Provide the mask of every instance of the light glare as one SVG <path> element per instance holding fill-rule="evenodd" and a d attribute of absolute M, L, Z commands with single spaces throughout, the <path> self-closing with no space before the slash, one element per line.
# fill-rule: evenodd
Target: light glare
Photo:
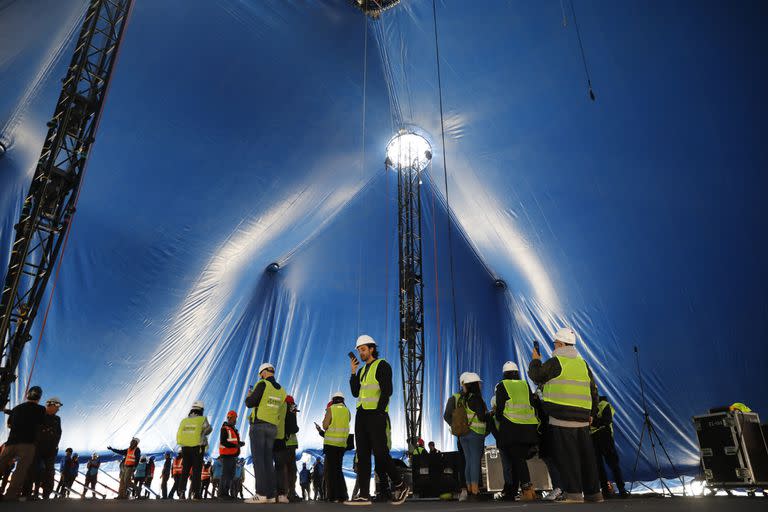
<path fill-rule="evenodd" d="M 402 132 L 393 137 L 388 144 L 386 152 L 387 157 L 394 167 L 406 168 L 410 167 L 418 171 L 423 170 L 428 164 L 432 156 L 430 143 L 423 137 L 415 133 L 409 132 Z"/>

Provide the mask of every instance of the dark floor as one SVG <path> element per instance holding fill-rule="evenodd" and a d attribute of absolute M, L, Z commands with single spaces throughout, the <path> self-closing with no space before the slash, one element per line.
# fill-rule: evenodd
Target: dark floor
<path fill-rule="evenodd" d="M 668 512 L 688 511 L 703 512 L 738 509 L 739 512 L 763 512 L 767 510 L 768 498 L 724 497 L 710 497 L 706 498 L 634 498 L 623 500 L 612 500 L 599 504 L 570 505 L 584 512 L 593 509 L 603 512 L 617 511 L 630 512 Z M 200 512 L 219 510 L 226 508 L 245 509 L 254 505 L 243 503 L 223 503 L 218 501 L 184 502 L 160 501 L 153 500 L 120 502 L 112 500 L 57 500 L 45 502 L 0 502 L 0 510 L 11 510 L 21 512 L 29 510 L 85 511 L 123 511 L 130 510 L 153 511 L 195 510 Z M 445 510 L 453 512 L 469 512 L 479 510 L 533 509 L 560 509 L 569 505 L 542 502 L 526 503 L 513 503 L 483 502 L 479 503 L 427 501 L 410 501 L 398 507 L 398 510 L 421 511 L 432 511 Z M 336 504 L 311 502 L 285 505 L 266 505 L 267 508 L 293 509 L 310 510 L 314 512 L 366 509 L 385 510 L 393 507 L 388 504 L 377 504 L 370 507 L 352 507 Z"/>

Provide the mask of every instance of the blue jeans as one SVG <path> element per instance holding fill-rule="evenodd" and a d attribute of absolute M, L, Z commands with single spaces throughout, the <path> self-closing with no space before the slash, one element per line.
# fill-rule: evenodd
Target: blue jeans
<path fill-rule="evenodd" d="M 234 493 L 232 487 L 232 483 L 234 479 L 235 472 L 235 468 L 237 461 L 237 456 L 221 456 L 220 459 L 222 466 L 222 471 L 220 481 L 219 495 L 223 497 L 227 495 L 234 497 Z"/>
<path fill-rule="evenodd" d="M 468 485 L 479 484 L 481 471 L 481 461 L 483 454 L 485 436 L 472 431 L 460 437 L 459 440 L 465 455 L 465 478 Z"/>
<path fill-rule="evenodd" d="M 276 491 L 276 478 L 273 460 L 273 447 L 277 432 L 277 426 L 267 423 L 255 423 L 250 426 L 249 437 L 254 470 L 256 493 L 267 498 L 274 498 Z"/>

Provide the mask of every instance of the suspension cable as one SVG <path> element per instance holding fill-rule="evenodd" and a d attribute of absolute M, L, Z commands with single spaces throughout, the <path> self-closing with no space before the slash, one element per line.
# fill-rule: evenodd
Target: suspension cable
<path fill-rule="evenodd" d="M 578 41 L 588 87 L 588 93 L 591 100 L 595 102 L 596 98 L 592 87 L 591 79 L 580 33 L 580 29 L 576 16 L 575 9 L 573 4 L 573 0 L 569 0 L 574 24 L 576 31 Z"/>
<path fill-rule="evenodd" d="M 367 62 L 368 24 L 367 15 L 363 14 L 362 18 L 364 23 L 364 47 L 363 70 L 363 91 L 362 114 L 362 120 L 361 161 L 360 177 L 362 183 L 365 172 L 365 139 L 366 117 L 367 74 Z M 358 285 L 357 308 L 357 331 L 356 335 L 360 335 L 361 306 L 362 284 L 362 238 L 359 236 L 358 267 Z"/>
<path fill-rule="evenodd" d="M 459 374 L 459 346 L 456 303 L 454 261 L 452 243 L 451 211 L 450 207 L 446 151 L 443 102 L 438 32 L 436 9 L 436 0 L 432 1 L 433 12 L 434 32 L 439 99 L 439 103 L 442 149 L 445 190 L 447 217 L 447 229 L 448 247 L 450 267 L 451 289 L 451 297 L 453 317 L 453 331 L 455 351 L 456 376 Z"/>

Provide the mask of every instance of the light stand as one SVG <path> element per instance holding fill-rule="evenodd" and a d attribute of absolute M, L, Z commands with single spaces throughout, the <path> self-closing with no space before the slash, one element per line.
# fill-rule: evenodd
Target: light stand
<path fill-rule="evenodd" d="M 661 496 L 665 496 L 667 491 L 672 498 L 675 495 L 664 481 L 662 477 L 659 459 L 656 449 L 657 442 L 667 459 L 672 470 L 682 484 L 683 492 L 683 496 L 686 496 L 685 484 L 681 476 L 672 462 L 670 457 L 654 427 L 649 415 L 644 390 L 644 385 L 639 362 L 639 354 L 637 346 L 634 346 L 634 351 L 638 377 L 640 385 L 641 396 L 643 411 L 643 425 L 639 439 L 635 462 L 632 477 L 632 483 L 630 489 L 630 495 L 636 482 L 636 473 L 643 444 L 647 430 L 647 439 L 650 441 L 656 468 L 657 479 L 660 483 L 662 488 Z M 654 494 L 659 495 L 658 492 L 640 481 L 639 484 L 645 487 Z"/>

